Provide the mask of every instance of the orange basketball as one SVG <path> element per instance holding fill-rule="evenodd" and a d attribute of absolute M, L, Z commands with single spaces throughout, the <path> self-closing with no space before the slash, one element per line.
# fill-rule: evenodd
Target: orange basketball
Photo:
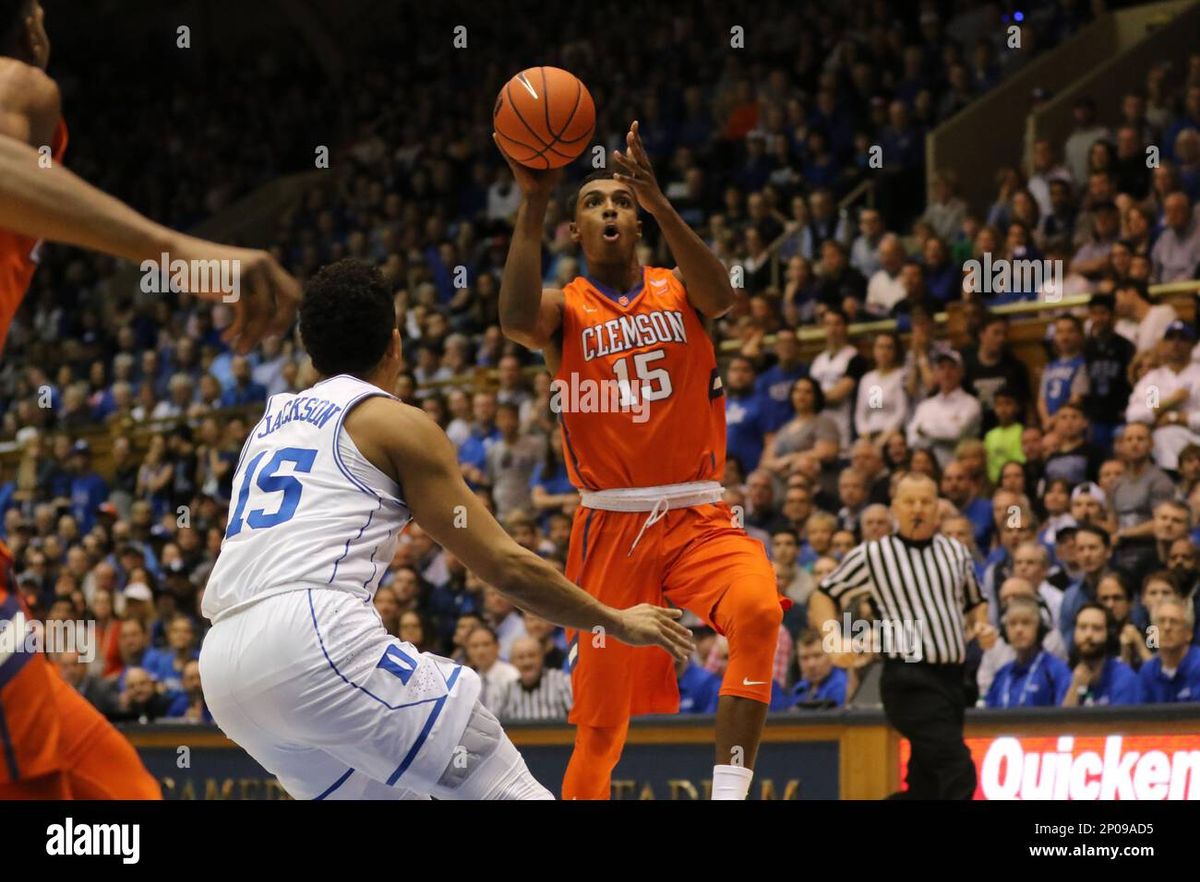
<path fill-rule="evenodd" d="M 588 146 L 595 127 L 595 109 L 591 95 L 581 81 L 572 74 L 559 68 L 542 66 L 524 70 L 505 84 L 497 98 L 493 113 L 494 125 L 501 147 L 513 160 L 533 169 L 559 168 L 576 159 Z"/>

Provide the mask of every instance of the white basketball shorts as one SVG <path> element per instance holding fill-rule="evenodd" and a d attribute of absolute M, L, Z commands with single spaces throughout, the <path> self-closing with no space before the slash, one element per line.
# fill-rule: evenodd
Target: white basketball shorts
<path fill-rule="evenodd" d="M 481 686 L 477 673 L 448 659 L 421 651 L 388 634 L 373 606 L 342 591 L 325 588 L 300 588 L 264 599 L 218 620 L 204 639 L 200 657 L 201 681 L 208 706 L 219 727 L 276 778 L 290 795 L 298 799 L 544 798 L 551 795 L 532 778 L 518 752 L 478 699 Z"/>

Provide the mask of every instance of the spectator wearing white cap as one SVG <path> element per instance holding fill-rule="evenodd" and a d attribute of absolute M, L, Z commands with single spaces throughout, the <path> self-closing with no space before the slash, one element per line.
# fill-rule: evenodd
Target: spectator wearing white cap
<path fill-rule="evenodd" d="M 1070 515 L 1076 526 L 1087 524 L 1100 526 L 1111 532 L 1115 529 L 1115 520 L 1111 517 L 1108 507 L 1107 493 L 1095 482 L 1086 481 L 1075 487 L 1070 493 Z"/>
<path fill-rule="evenodd" d="M 978 400 L 963 390 L 961 385 L 963 373 L 962 358 L 956 350 L 947 348 L 939 351 L 935 358 L 935 377 L 939 392 L 918 404 L 907 432 L 907 440 L 910 447 L 931 450 L 943 469 L 953 458 L 955 446 L 963 439 L 977 437 L 982 415 Z"/>
<path fill-rule="evenodd" d="M 137 619 L 147 626 L 153 610 L 153 594 L 149 586 L 143 582 L 129 582 L 121 593 L 123 604 L 120 614 L 123 619 Z"/>
<path fill-rule="evenodd" d="M 1191 361 L 1191 352 L 1195 342 L 1195 334 L 1190 325 L 1176 319 L 1165 330 L 1164 363 L 1146 373 L 1134 388 L 1125 416 L 1128 423 L 1141 422 L 1153 425 L 1154 459 L 1161 468 L 1171 470 L 1177 469 L 1179 454 L 1186 445 L 1200 443 L 1200 396 L 1200 366 Z"/>

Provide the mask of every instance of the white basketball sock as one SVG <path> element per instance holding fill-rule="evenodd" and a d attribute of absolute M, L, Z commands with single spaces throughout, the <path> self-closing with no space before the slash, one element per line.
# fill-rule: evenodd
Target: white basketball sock
<path fill-rule="evenodd" d="M 753 777 L 753 770 L 744 766 L 726 765 L 715 765 L 713 770 L 712 785 L 712 800 L 745 800 L 748 796 L 750 784 Z"/>

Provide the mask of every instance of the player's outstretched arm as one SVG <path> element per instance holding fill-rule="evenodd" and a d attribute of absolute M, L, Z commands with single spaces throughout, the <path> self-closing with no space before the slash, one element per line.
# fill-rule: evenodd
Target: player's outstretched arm
<path fill-rule="evenodd" d="M 502 277 L 499 298 L 499 312 L 502 331 L 506 337 L 533 350 L 544 350 L 554 339 L 561 327 L 563 299 L 562 291 L 555 289 L 543 289 L 541 254 L 543 229 L 547 207 L 554 189 L 562 178 L 562 170 L 538 171 L 527 168 L 509 158 L 497 141 L 497 145 L 509 166 L 522 196 Z"/>
<path fill-rule="evenodd" d="M 41 167 L 37 151 L 15 138 L 0 134 L 0 227 L 34 238 L 79 246 L 136 262 L 159 259 L 165 252 L 171 260 L 226 261 L 237 270 L 239 290 L 235 298 L 216 288 L 202 287 L 191 292 L 205 299 L 228 301 L 236 318 L 223 337 L 243 354 L 269 334 L 283 334 L 292 322 L 299 299 L 299 284 L 266 252 L 216 244 L 178 233 L 151 221 L 121 202 L 87 183 L 62 166 Z M 221 273 L 198 273 L 196 277 L 217 280 Z"/>
<path fill-rule="evenodd" d="M 677 264 L 674 274 L 685 285 L 690 303 L 707 318 L 715 318 L 724 314 L 735 304 L 737 297 L 724 266 L 713 252 L 680 216 L 658 187 L 651 162 L 640 138 L 638 121 L 634 121 L 627 135 L 627 152 L 613 151 L 613 163 L 619 169 L 614 178 L 631 186 L 641 206 L 655 218 L 671 253 Z"/>
<path fill-rule="evenodd" d="M 517 605 L 552 622 L 572 628 L 591 631 L 598 627 L 628 645 L 657 645 L 680 659 L 693 651 L 690 632 L 676 621 L 680 611 L 645 604 L 619 611 L 596 600 L 562 576 L 552 565 L 518 545 L 500 526 L 463 482 L 450 440 L 424 412 L 393 400 L 378 397 L 367 400 L 351 411 L 345 425 L 363 455 L 378 465 L 383 456 L 400 484 L 415 520 L 434 540 L 461 560 L 476 575 L 512 599 Z"/>

